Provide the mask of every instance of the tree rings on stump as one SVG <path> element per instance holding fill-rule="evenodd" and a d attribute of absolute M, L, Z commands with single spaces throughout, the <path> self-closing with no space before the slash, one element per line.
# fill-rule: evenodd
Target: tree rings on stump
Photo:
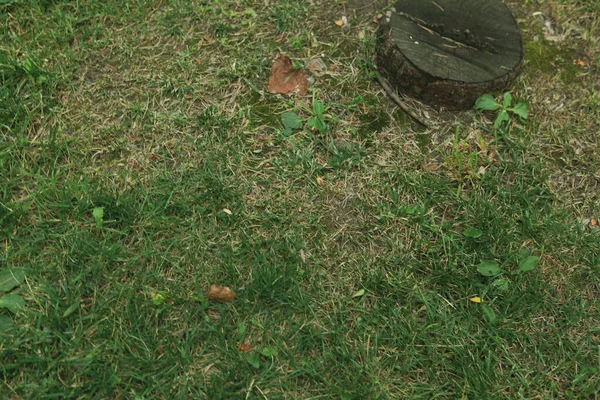
<path fill-rule="evenodd" d="M 516 22 L 509 9 L 499 0 L 399 0 L 380 26 L 377 54 L 378 71 L 399 91 L 434 106 L 450 109 L 469 109 L 480 95 L 503 88 L 516 77 L 522 64 L 523 56 L 522 38 Z"/>

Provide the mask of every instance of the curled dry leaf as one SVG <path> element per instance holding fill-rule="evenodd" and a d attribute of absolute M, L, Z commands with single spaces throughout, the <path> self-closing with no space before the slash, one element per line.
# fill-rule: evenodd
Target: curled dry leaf
<path fill-rule="evenodd" d="M 236 293 L 228 287 L 224 286 L 212 285 L 207 295 L 207 299 L 212 301 L 225 302 L 231 302 L 236 297 Z"/>
<path fill-rule="evenodd" d="M 268 92 L 273 93 L 287 94 L 296 91 L 301 95 L 306 95 L 308 88 L 308 83 L 306 73 L 301 69 L 294 69 L 292 66 L 292 62 L 286 55 L 281 55 L 273 61 L 268 87 Z"/>

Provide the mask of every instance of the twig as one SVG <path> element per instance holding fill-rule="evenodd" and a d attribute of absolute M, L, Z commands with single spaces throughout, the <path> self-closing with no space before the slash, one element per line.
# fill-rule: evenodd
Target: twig
<path fill-rule="evenodd" d="M 373 71 L 378 82 L 384 90 L 394 101 L 400 108 L 416 121 L 428 129 L 429 125 L 403 102 L 396 93 L 389 85 L 385 79 L 379 74 L 379 72 L 373 69 Z"/>

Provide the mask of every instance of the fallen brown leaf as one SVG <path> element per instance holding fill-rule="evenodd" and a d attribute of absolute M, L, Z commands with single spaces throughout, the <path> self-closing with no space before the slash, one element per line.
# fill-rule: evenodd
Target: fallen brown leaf
<path fill-rule="evenodd" d="M 319 186 L 323 186 L 325 183 L 325 182 L 323 178 L 318 176 L 316 179 L 316 181 Z"/>
<path fill-rule="evenodd" d="M 301 69 L 294 69 L 292 66 L 292 62 L 286 55 L 281 55 L 276 59 L 274 60 L 268 85 L 268 91 L 271 93 L 287 94 L 296 91 L 301 95 L 306 95 L 308 88 L 307 78 L 305 72 Z"/>
<path fill-rule="evenodd" d="M 207 295 L 207 299 L 212 301 L 225 302 L 231 302 L 236 297 L 236 293 L 228 287 L 224 286 L 212 285 Z"/>
<path fill-rule="evenodd" d="M 334 23 L 338 26 L 343 26 L 344 24 L 345 23 L 341 20 L 335 20 Z"/>

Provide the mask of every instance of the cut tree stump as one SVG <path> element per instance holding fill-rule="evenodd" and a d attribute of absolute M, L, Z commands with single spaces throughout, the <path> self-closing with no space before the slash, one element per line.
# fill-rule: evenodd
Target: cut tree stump
<path fill-rule="evenodd" d="M 472 107 L 475 101 L 480 95 L 498 90 L 504 87 L 516 77 L 522 65 L 523 55 L 522 39 L 516 22 L 509 9 L 499 0 L 399 0 L 381 23 L 377 52 L 377 69 L 397 90 L 433 106 L 451 109 L 463 109 Z"/>

